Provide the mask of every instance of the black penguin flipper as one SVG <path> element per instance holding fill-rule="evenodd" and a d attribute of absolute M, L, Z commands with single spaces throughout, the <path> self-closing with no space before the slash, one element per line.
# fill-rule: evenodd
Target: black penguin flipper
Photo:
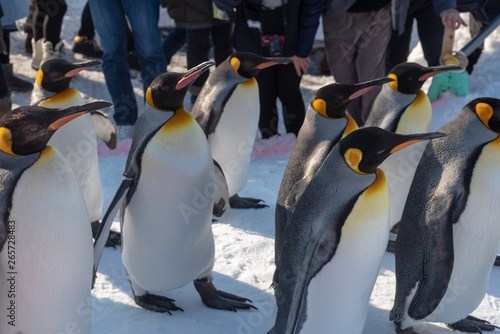
<path fill-rule="evenodd" d="M 215 194 L 213 211 L 213 215 L 217 217 L 221 217 L 226 210 L 229 203 L 229 194 L 228 187 L 224 173 L 221 167 L 216 160 L 213 160 L 214 165 L 214 169 L 215 175 L 214 174 L 215 188 L 214 190 Z"/>
<path fill-rule="evenodd" d="M 460 201 L 456 193 L 454 194 L 444 194 L 431 198 L 427 205 L 427 210 L 425 214 L 425 222 L 421 227 L 421 234 L 424 252 L 422 261 L 423 275 L 418 287 L 416 294 L 409 306 L 408 313 L 413 319 L 419 320 L 424 318 L 431 314 L 436 308 L 447 290 L 453 269 L 454 258 L 453 239 L 453 225 L 458 217 L 454 212 Z"/>
<path fill-rule="evenodd" d="M 213 285 L 211 281 L 205 278 L 205 279 L 194 280 L 194 285 L 202 300 L 202 301 L 207 307 L 216 309 L 232 311 L 235 312 L 239 309 L 251 309 L 249 308 L 258 309 L 247 302 L 251 302 L 249 299 L 241 297 L 219 290 Z"/>
<path fill-rule="evenodd" d="M 129 190 L 133 184 L 135 175 L 136 174 L 130 171 L 124 174 L 124 178 L 119 187 L 115 195 L 102 220 L 96 235 L 94 245 L 94 255 L 93 278 L 92 287 L 94 283 L 98 267 L 104 248 L 109 236 L 111 226 L 118 211 L 127 196 Z"/>
<path fill-rule="evenodd" d="M 107 115 L 100 111 L 91 111 L 91 118 L 96 132 L 96 136 L 104 142 L 109 149 L 115 149 L 117 146 L 117 132 L 116 128 L 113 124 L 108 118 Z"/>

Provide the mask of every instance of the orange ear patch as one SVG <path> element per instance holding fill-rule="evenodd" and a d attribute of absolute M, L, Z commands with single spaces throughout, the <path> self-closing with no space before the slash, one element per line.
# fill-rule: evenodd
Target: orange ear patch
<path fill-rule="evenodd" d="M 231 66 L 236 73 L 238 73 L 238 70 L 240 66 L 240 62 L 238 58 L 234 57 L 232 57 L 230 61 Z"/>
<path fill-rule="evenodd" d="M 388 78 L 390 78 L 394 80 L 394 81 L 389 82 L 390 87 L 396 91 L 396 92 L 400 92 L 398 90 L 398 82 L 397 77 L 396 75 L 391 73 L 391 74 L 388 75 Z"/>
<path fill-rule="evenodd" d="M 368 173 L 361 172 L 359 169 L 359 163 L 361 162 L 363 155 L 362 151 L 356 148 L 351 148 L 347 149 L 344 155 L 344 158 L 347 164 L 356 172 L 362 174 L 366 174 Z"/>
<path fill-rule="evenodd" d="M 476 106 L 476 112 L 478 116 L 483 123 L 486 127 L 491 130 L 488 125 L 488 123 L 493 114 L 493 109 L 489 104 L 480 102 Z"/>
<path fill-rule="evenodd" d="M 326 113 L 326 101 L 325 101 L 322 99 L 317 99 L 312 102 L 312 105 L 316 112 L 326 118 L 330 118 Z"/>
<path fill-rule="evenodd" d="M 20 156 L 12 152 L 12 134 L 10 130 L 4 127 L 0 127 L 0 150 L 8 154 L 16 156 Z"/>

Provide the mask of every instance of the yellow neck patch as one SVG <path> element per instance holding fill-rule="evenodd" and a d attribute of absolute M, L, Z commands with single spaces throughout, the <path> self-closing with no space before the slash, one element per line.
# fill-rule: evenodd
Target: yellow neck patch
<path fill-rule="evenodd" d="M 417 95 L 415 99 L 407 108 L 403 113 L 398 124 L 396 131 L 397 134 L 412 134 L 422 132 L 428 132 L 429 130 L 432 117 L 432 107 L 430 101 L 425 93 L 421 89 Z"/>
<path fill-rule="evenodd" d="M 36 80 L 37 84 L 43 89 L 45 90 L 43 86 L 42 85 L 43 76 L 43 72 L 40 68 L 37 73 Z"/>
<path fill-rule="evenodd" d="M 0 150 L 8 154 L 15 156 L 21 156 L 16 154 L 12 151 L 12 134 L 10 130 L 4 127 L 0 127 Z"/>
<path fill-rule="evenodd" d="M 322 116 L 326 118 L 331 119 L 326 113 L 326 101 L 325 101 L 322 99 L 317 99 L 313 101 L 312 105 L 316 112 L 320 114 Z"/>
<path fill-rule="evenodd" d="M 249 87 L 254 85 L 258 83 L 257 82 L 255 78 L 253 78 L 249 79 L 249 80 L 239 84 L 240 85 L 244 87 Z"/>
<path fill-rule="evenodd" d="M 39 105 L 44 107 L 51 108 L 60 108 L 64 106 L 74 105 L 73 104 L 69 102 L 76 98 L 78 94 L 79 94 L 77 90 L 73 88 L 69 88 L 69 89 L 64 90 L 49 98 L 42 101 Z"/>
<path fill-rule="evenodd" d="M 387 181 L 384 172 L 379 168 L 377 168 L 376 175 L 376 180 L 366 189 L 365 194 L 369 196 L 374 196 L 378 195 L 381 191 L 387 191 Z"/>
<path fill-rule="evenodd" d="M 350 148 L 348 149 L 347 149 L 344 155 L 344 159 L 351 169 L 360 174 L 367 175 L 368 173 L 361 172 L 359 169 L 359 163 L 361 162 L 363 155 L 362 151 L 356 148 Z"/>
<path fill-rule="evenodd" d="M 355 121 L 349 114 L 346 114 L 346 117 L 348 122 L 344 130 L 342 137 L 343 138 L 352 132 L 358 129 L 357 123 Z"/>
<path fill-rule="evenodd" d="M 389 82 L 390 87 L 396 91 L 396 92 L 400 92 L 398 90 L 398 79 L 396 75 L 391 73 L 388 76 L 388 78 L 390 78 L 394 80 L 395 81 Z"/>
<path fill-rule="evenodd" d="M 493 114 L 493 109 L 489 104 L 485 103 L 478 103 L 476 106 L 476 112 L 478 116 L 483 123 L 487 128 L 491 130 L 489 126 L 488 127 L 488 123 Z"/>
<path fill-rule="evenodd" d="M 178 131 L 183 129 L 194 122 L 196 122 L 192 116 L 192 115 L 188 113 L 183 109 L 185 108 L 180 108 L 174 112 L 174 115 L 164 124 L 160 130 L 162 132 L 171 132 Z"/>
<path fill-rule="evenodd" d="M 232 57 L 230 61 L 231 66 L 236 73 L 238 74 L 238 70 L 240 66 L 240 61 L 236 57 Z"/>

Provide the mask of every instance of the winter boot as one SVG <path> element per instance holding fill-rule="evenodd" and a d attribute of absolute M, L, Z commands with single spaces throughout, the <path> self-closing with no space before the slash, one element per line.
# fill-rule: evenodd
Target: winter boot
<path fill-rule="evenodd" d="M 11 110 L 12 105 L 10 93 L 9 91 L 9 95 L 2 98 L 0 98 L 0 117 L 3 117 L 7 112 Z"/>
<path fill-rule="evenodd" d="M 33 84 L 30 82 L 24 80 L 14 75 L 13 70 L 13 64 L 9 63 L 7 64 L 2 64 L 2 66 L 5 76 L 7 84 L 7 86 L 11 91 L 26 92 L 31 91 L 33 88 Z"/>
<path fill-rule="evenodd" d="M 73 49 L 72 49 L 74 53 L 79 53 L 89 57 L 102 58 L 103 53 L 102 49 L 99 44 L 95 39 L 90 39 L 84 36 L 75 36 L 74 40 Z"/>
<path fill-rule="evenodd" d="M 61 39 L 55 46 L 54 46 L 52 42 L 48 41 L 44 41 L 42 46 L 43 52 L 43 56 L 41 62 L 42 63 L 43 63 L 48 60 L 53 59 L 62 58 L 61 49 L 62 51 L 63 43 Z"/>
<path fill-rule="evenodd" d="M 32 56 L 32 63 L 31 67 L 35 70 L 38 70 L 40 66 L 43 55 L 43 39 L 41 39 L 35 42 L 34 38 L 33 40 L 32 38 L 32 51 L 33 49 Z"/>

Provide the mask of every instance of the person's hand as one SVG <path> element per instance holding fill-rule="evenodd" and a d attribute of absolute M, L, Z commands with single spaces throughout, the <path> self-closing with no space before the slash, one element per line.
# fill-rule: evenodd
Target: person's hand
<path fill-rule="evenodd" d="M 291 56 L 290 58 L 293 62 L 296 72 L 299 77 L 304 73 L 306 73 L 309 65 L 309 61 L 310 61 L 309 57 L 304 58 L 293 55 L 295 56 Z"/>
<path fill-rule="evenodd" d="M 454 30 L 459 29 L 460 25 L 467 26 L 466 22 L 461 18 L 460 14 L 457 10 L 453 8 L 449 8 L 441 12 L 440 15 L 443 25 L 448 28 Z"/>

